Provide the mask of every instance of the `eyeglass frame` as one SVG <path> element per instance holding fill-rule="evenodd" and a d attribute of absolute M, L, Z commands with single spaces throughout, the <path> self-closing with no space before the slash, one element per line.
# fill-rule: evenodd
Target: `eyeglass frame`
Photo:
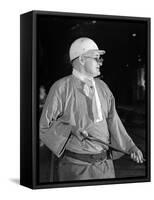
<path fill-rule="evenodd" d="M 87 56 L 84 55 L 84 57 L 88 58 L 92 58 L 93 59 L 98 63 L 102 63 L 104 59 L 103 58 L 99 58 L 95 57 L 97 58 L 93 57 Z M 74 61 L 74 60 L 78 59 L 80 56 L 79 56 L 75 58 L 71 61 L 71 65 Z"/>

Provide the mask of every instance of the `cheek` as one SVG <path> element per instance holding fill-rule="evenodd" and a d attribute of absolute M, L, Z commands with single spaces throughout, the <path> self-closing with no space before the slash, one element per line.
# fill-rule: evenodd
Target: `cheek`
<path fill-rule="evenodd" d="M 87 71 L 91 72 L 96 70 L 97 64 L 98 63 L 92 62 L 87 62 L 85 66 L 86 71 Z"/>

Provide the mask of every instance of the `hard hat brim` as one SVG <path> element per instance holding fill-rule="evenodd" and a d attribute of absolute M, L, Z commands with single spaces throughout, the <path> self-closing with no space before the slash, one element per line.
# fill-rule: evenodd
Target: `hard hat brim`
<path fill-rule="evenodd" d="M 82 55 L 85 56 L 96 57 L 97 56 L 104 55 L 106 53 L 105 50 L 91 49 L 93 50 L 90 50 L 81 55 L 82 57 Z"/>
<path fill-rule="evenodd" d="M 97 50 L 97 52 L 101 55 L 103 55 L 107 52 L 104 50 Z"/>

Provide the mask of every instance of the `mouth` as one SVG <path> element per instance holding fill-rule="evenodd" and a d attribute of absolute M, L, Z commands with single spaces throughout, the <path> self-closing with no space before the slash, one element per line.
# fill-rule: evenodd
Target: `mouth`
<path fill-rule="evenodd" d="M 100 67 L 96 67 L 97 70 L 100 70 Z"/>

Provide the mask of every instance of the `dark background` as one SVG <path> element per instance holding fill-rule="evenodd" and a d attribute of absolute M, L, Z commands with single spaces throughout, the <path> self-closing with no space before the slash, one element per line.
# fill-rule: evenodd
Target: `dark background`
<path fill-rule="evenodd" d="M 104 59 L 103 65 L 101 70 L 102 74 L 101 78 L 106 82 L 113 93 L 115 97 L 118 112 L 124 124 L 130 135 L 138 146 L 142 149 L 143 153 L 146 154 L 146 137 L 145 133 L 146 125 L 146 116 L 145 109 L 146 111 L 147 69 L 147 50 L 148 46 L 147 35 L 147 23 L 142 20 L 110 19 L 105 16 L 101 18 L 93 17 L 72 17 L 48 15 L 38 15 L 37 20 L 37 65 L 39 73 L 38 82 L 40 86 L 44 86 L 47 93 L 54 82 L 59 79 L 67 75 L 71 74 L 72 70 L 69 60 L 69 47 L 74 40 L 80 37 L 88 37 L 94 40 L 100 49 L 104 49 L 106 52 Z M 52 155 L 46 147 L 40 147 L 40 182 L 57 181 L 57 175 L 53 176 L 53 173 L 56 172 L 56 167 L 58 163 L 57 159 Z M 145 165 L 137 165 L 125 157 L 115 162 L 115 166 L 117 177 L 122 177 L 145 176 Z M 54 167 L 53 162 L 57 164 Z"/>
<path fill-rule="evenodd" d="M 147 52 L 147 25 L 144 21 L 138 22 L 139 21 L 105 19 L 70 17 L 58 16 L 40 15 L 38 18 L 38 50 L 39 48 L 38 57 L 38 66 L 40 74 L 40 84 L 45 85 L 48 91 L 54 81 L 60 78 L 71 73 L 71 68 L 68 55 L 71 43 L 76 39 L 80 37 L 88 37 L 92 39 L 96 42 L 100 49 L 106 49 L 106 54 L 104 57 L 104 64 L 102 68 L 103 79 L 110 87 L 116 97 L 117 103 L 119 102 L 127 104 L 132 104 L 135 100 L 135 96 L 133 96 L 133 86 L 135 87 L 137 76 L 137 68 L 146 68 L 147 58 L 146 56 Z"/>

